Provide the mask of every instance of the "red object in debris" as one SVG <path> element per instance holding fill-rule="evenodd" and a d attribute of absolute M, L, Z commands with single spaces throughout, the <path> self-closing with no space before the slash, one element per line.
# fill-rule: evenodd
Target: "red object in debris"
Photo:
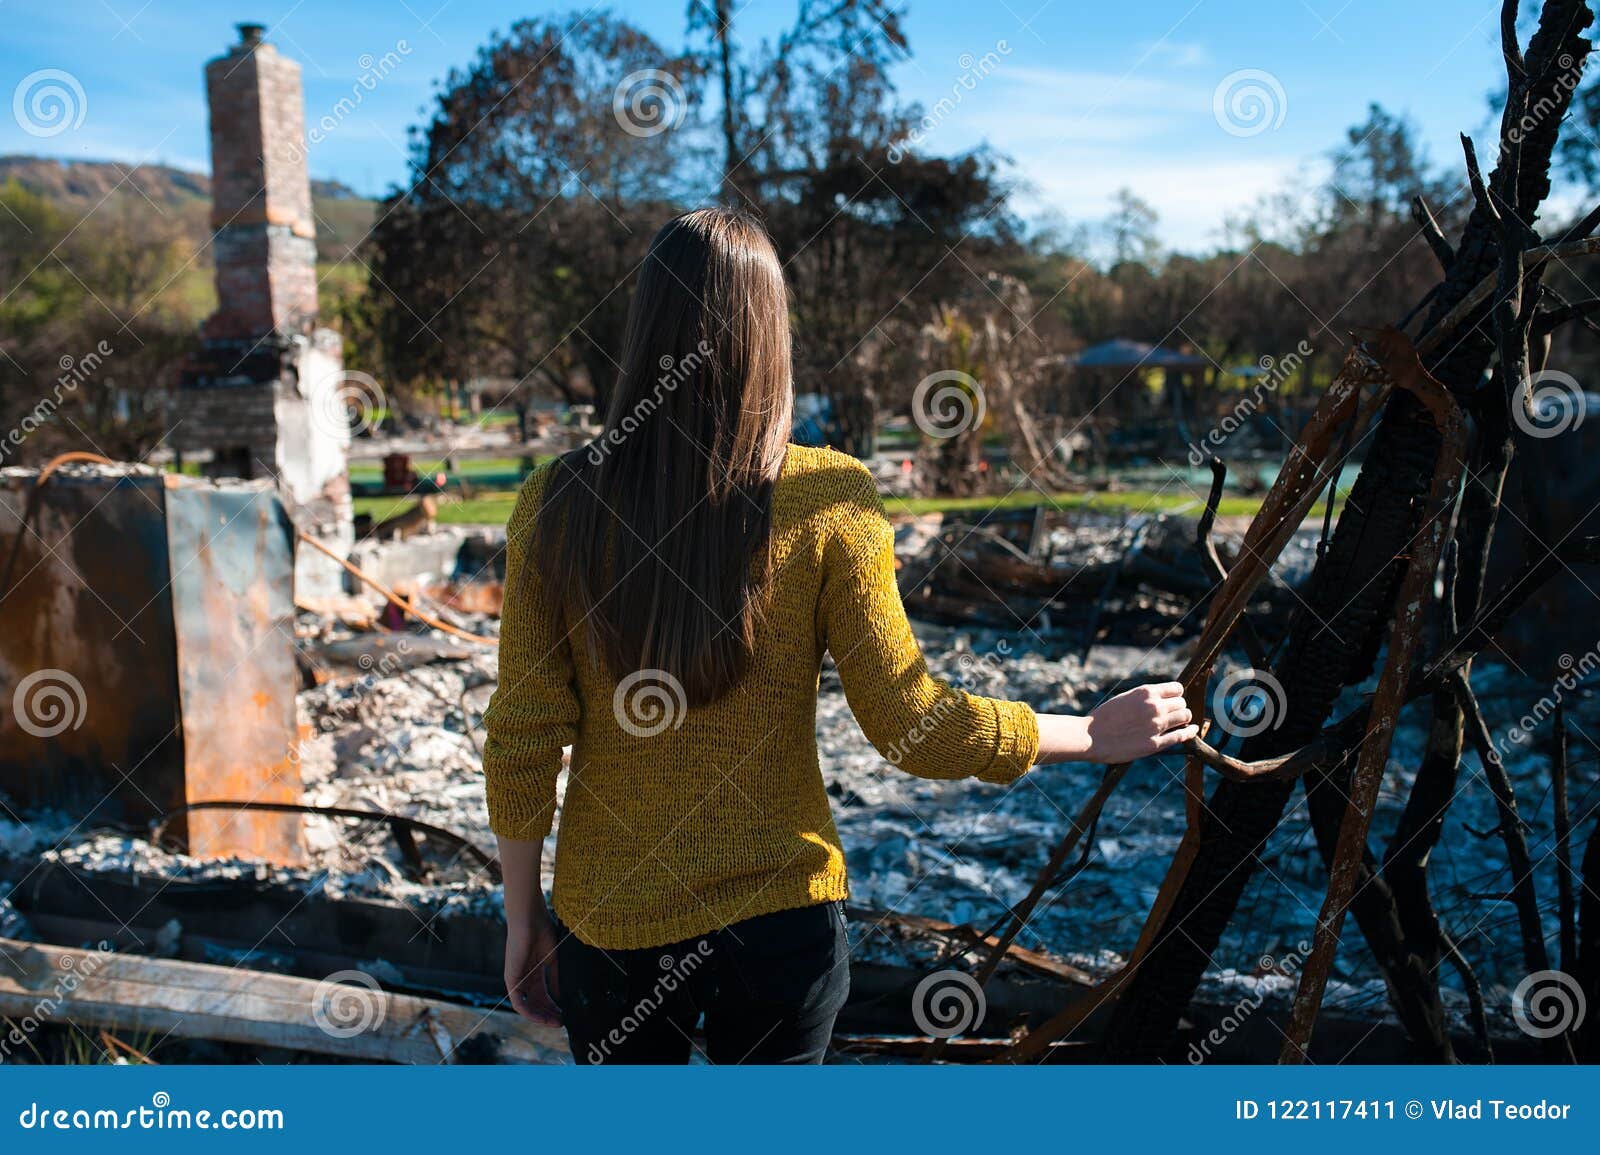
<path fill-rule="evenodd" d="M 387 600 L 379 617 L 379 624 L 386 629 L 394 631 L 402 630 L 407 627 L 407 616 L 404 610 L 392 600 Z"/>
<path fill-rule="evenodd" d="M 903 460 L 901 469 L 903 473 L 910 474 L 913 470 L 913 465 L 911 460 L 908 458 Z"/>

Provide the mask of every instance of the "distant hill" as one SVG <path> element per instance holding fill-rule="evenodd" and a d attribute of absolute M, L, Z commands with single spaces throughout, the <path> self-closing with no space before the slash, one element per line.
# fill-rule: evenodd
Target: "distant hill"
<path fill-rule="evenodd" d="M 199 247 L 209 235 L 210 176 L 161 165 L 134 166 L 112 161 L 70 161 L 22 155 L 0 156 L 0 185 L 14 179 L 25 189 L 50 201 L 71 217 L 83 216 L 111 198 L 124 197 L 147 202 L 165 213 L 173 213 Z M 336 181 L 312 180 L 313 205 L 317 218 L 319 260 L 338 262 L 364 237 L 374 218 L 376 202 L 361 197 L 345 185 Z"/>

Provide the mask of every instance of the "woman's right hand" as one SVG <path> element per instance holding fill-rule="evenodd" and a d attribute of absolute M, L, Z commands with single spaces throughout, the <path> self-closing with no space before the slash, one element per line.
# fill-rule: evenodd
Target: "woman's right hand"
<path fill-rule="evenodd" d="M 503 893 L 507 934 L 504 964 L 504 980 L 513 1011 L 532 1022 L 550 1026 L 560 1026 L 560 1012 L 548 993 L 556 988 L 556 926 L 546 904 L 541 886 L 543 839 L 521 840 L 497 836 L 503 883 Z"/>
<path fill-rule="evenodd" d="M 528 924 L 508 925 L 504 966 L 504 979 L 512 1007 L 520 1016 L 542 1026 L 561 1026 L 561 1013 L 549 996 L 549 989 L 556 986 L 556 952 L 557 940 L 553 925 L 547 917 Z"/>
<path fill-rule="evenodd" d="M 1104 702 L 1087 716 L 1088 761 L 1106 764 L 1125 763 L 1175 747 L 1197 736 L 1199 730 L 1183 697 L 1183 686 L 1180 682 L 1150 683 L 1124 692 Z"/>

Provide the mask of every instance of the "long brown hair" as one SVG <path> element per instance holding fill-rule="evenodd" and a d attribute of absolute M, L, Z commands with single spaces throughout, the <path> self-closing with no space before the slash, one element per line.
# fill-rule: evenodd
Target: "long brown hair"
<path fill-rule="evenodd" d="M 557 462 L 533 531 L 532 564 L 540 566 L 554 614 L 580 623 L 589 649 L 618 680 L 640 670 L 661 671 L 680 682 L 688 705 L 708 704 L 731 688 L 748 668 L 770 569 L 768 553 L 773 485 L 784 458 L 792 421 L 792 373 L 787 301 L 780 262 L 761 224 L 741 211 L 711 207 L 669 221 L 652 240 L 633 298 L 619 377 L 601 437 Z"/>

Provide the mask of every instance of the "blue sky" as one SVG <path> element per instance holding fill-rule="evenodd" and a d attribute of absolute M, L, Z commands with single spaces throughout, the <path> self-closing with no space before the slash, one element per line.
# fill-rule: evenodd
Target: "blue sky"
<path fill-rule="evenodd" d="M 994 64 L 927 133 L 926 149 L 957 152 L 986 141 L 1011 157 L 1029 192 L 1026 210 L 1080 223 L 1105 216 L 1113 191 L 1125 185 L 1158 208 L 1163 240 L 1184 250 L 1214 246 L 1225 215 L 1267 193 L 1316 181 L 1326 154 L 1374 100 L 1413 117 L 1434 161 L 1458 165 L 1457 132 L 1481 132 L 1489 122 L 1487 98 L 1501 70 L 1496 43 L 1499 0 L 1147 0 L 1139 4 L 1056 0 L 910 0 L 907 29 L 915 56 L 896 72 L 902 95 L 931 107 L 952 93 L 987 53 Z M 404 40 L 408 54 L 356 111 L 310 150 L 311 171 L 373 195 L 403 177 L 406 132 L 449 67 L 466 62 L 492 29 L 503 29 L 517 17 L 572 12 L 574 4 L 429 0 L 0 0 L 0 96 L 13 95 L 24 78 L 44 69 L 64 70 L 82 87 L 82 122 L 54 136 L 29 135 L 14 115 L 0 116 L 0 151 L 208 168 L 202 65 L 235 39 L 232 23 L 248 19 L 268 25 L 268 38 L 304 65 L 308 122 L 349 94 L 367 56 L 380 57 Z M 1213 110 L 1219 83 L 1241 71 L 1269 101 L 1268 123 L 1234 122 L 1228 132 Z M 682 0 L 609 4 L 672 48 L 684 43 Z M 735 19 L 742 40 L 773 34 L 793 16 L 795 0 L 750 0 Z"/>

